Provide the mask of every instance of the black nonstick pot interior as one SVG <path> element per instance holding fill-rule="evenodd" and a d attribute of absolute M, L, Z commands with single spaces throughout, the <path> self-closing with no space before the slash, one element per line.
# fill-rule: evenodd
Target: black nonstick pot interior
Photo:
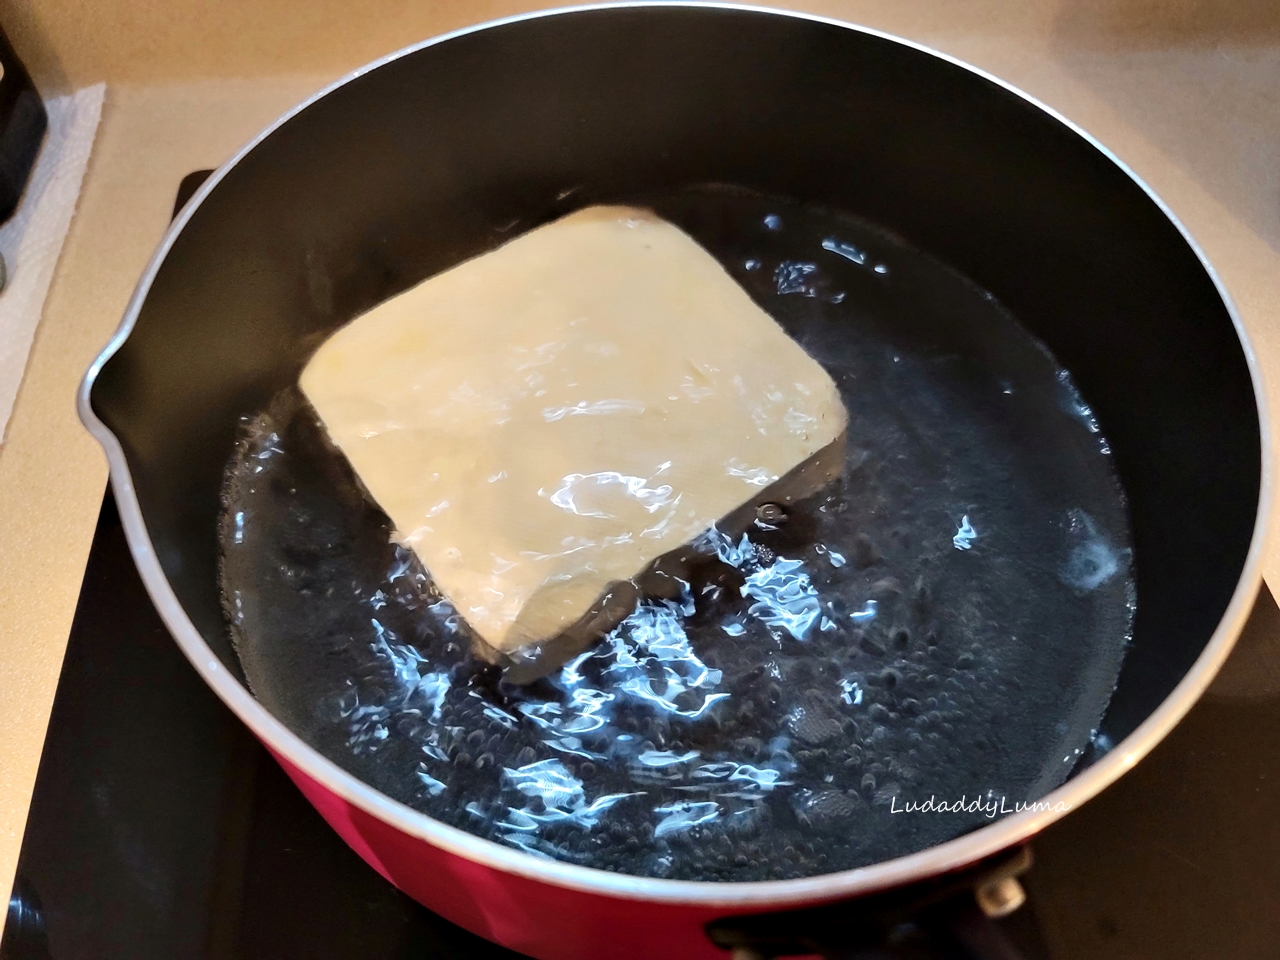
<path fill-rule="evenodd" d="M 1098 147 L 1020 96 L 961 66 L 890 39 L 815 21 L 737 10 L 672 6 L 589 10 L 495 26 L 400 56 L 329 92 L 271 133 L 229 170 L 172 241 L 128 340 L 100 372 L 92 392 L 93 409 L 123 444 L 151 541 L 178 599 L 225 665 L 238 673 L 219 602 L 217 575 L 219 486 L 240 417 L 258 410 L 296 375 L 320 339 L 353 316 L 429 275 L 494 246 L 512 222 L 533 225 L 563 211 L 568 189 L 576 205 L 697 183 L 724 183 L 842 210 L 884 226 L 992 291 L 1069 369 L 1109 440 L 1130 505 L 1138 603 L 1133 642 L 1102 731 L 1114 743 L 1129 733 L 1173 690 L 1218 626 L 1243 570 L 1258 507 L 1261 471 L 1259 419 L 1248 364 L 1227 306 L 1195 251 L 1153 199 Z"/>

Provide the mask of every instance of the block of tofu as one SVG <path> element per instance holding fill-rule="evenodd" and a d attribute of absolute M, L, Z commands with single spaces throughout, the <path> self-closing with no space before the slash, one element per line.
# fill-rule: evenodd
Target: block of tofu
<path fill-rule="evenodd" d="M 331 335 L 308 363 L 299 382 L 334 443 L 475 634 L 506 660 L 536 660 L 539 648 L 558 638 L 561 655 L 582 648 L 630 611 L 636 579 L 715 524 L 744 529 L 756 503 L 805 497 L 840 472 L 847 415 L 833 380 L 700 246 L 674 226 L 643 209 L 593 206 L 527 233 L 488 253 L 458 265 L 377 306 Z"/>

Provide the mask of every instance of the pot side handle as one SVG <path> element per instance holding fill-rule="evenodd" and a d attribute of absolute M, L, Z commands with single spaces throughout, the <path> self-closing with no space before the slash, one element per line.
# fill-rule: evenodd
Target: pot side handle
<path fill-rule="evenodd" d="M 819 955 L 830 960 L 1023 960 L 1021 955 L 995 921 L 1019 908 L 1025 898 L 1017 879 L 1030 868 L 1033 859 L 1030 847 L 1025 845 L 984 860 L 967 869 L 863 898 L 796 910 L 722 918 L 707 924 L 706 933 L 713 943 L 732 952 L 733 960 L 771 960 L 776 957 Z"/>

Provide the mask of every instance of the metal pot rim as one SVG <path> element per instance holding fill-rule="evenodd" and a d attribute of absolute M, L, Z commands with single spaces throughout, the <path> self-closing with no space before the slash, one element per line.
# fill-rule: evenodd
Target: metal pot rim
<path fill-rule="evenodd" d="M 210 176 L 172 222 L 138 282 L 117 331 L 84 376 L 76 398 L 80 419 L 104 449 L 125 535 L 147 591 L 177 643 L 210 687 L 259 739 L 329 791 L 402 832 L 458 856 L 504 872 L 582 892 L 631 900 L 740 909 L 814 903 L 865 894 L 963 867 L 1027 839 L 1103 790 L 1139 761 L 1181 720 L 1212 680 L 1231 651 L 1261 585 L 1261 564 L 1272 494 L 1269 420 L 1260 365 L 1236 308 L 1221 279 L 1187 228 L 1148 184 L 1094 137 L 1036 98 L 985 71 L 926 46 L 880 31 L 820 16 L 742 4 L 686 0 L 626 0 L 526 13 L 464 28 L 411 45 L 353 71 L 281 115 Z M 462 36 L 521 21 L 593 11 L 671 7 L 716 9 L 804 20 L 874 36 L 944 60 L 1001 87 L 1048 115 L 1094 147 L 1142 189 L 1179 231 L 1214 284 L 1230 316 L 1245 355 L 1257 403 L 1261 440 L 1261 478 L 1258 509 L 1245 565 L 1228 607 L 1204 650 L 1168 697 L 1129 735 L 1100 760 L 1037 802 L 1039 806 L 994 821 L 973 832 L 912 854 L 860 868 L 797 879 L 749 882 L 681 881 L 625 875 L 536 857 L 444 824 L 387 797 L 318 753 L 267 711 L 223 665 L 185 613 L 164 574 L 149 537 L 121 443 L 94 413 L 90 396 L 99 371 L 129 337 L 150 288 L 170 248 L 200 204 L 235 165 L 287 121 L 356 78 L 403 57 Z"/>

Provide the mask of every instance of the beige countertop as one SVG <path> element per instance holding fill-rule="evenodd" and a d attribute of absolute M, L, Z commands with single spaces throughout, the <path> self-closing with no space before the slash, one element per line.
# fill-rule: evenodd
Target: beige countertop
<path fill-rule="evenodd" d="M 229 0 L 222 9 L 176 23 L 173 5 L 150 0 L 88 5 L 72 0 L 26 3 L 0 1 L 0 17 L 46 90 L 108 80 L 107 103 L 75 219 L 62 254 L 0 460 L 0 890 L 11 883 L 45 729 L 106 477 L 104 457 L 76 420 L 73 395 L 82 373 L 116 326 L 138 275 L 166 224 L 178 180 L 192 169 L 215 166 L 288 106 L 360 62 L 439 31 L 529 6 L 509 3 L 369 4 L 392 11 L 382 18 L 331 0 L 308 5 L 306 18 L 296 16 L 297 5 Z M 1138 0 L 987 0 L 965 4 L 912 0 L 897 4 L 828 0 L 805 8 L 891 30 L 961 57 L 1022 87 L 1092 132 L 1160 193 L 1204 247 L 1236 301 L 1272 384 L 1280 384 L 1280 13 L 1280 3 L 1176 0 L 1163 4 L 1159 21 L 1145 22 Z M 1273 536 L 1265 572 L 1280 583 L 1280 539 Z"/>

